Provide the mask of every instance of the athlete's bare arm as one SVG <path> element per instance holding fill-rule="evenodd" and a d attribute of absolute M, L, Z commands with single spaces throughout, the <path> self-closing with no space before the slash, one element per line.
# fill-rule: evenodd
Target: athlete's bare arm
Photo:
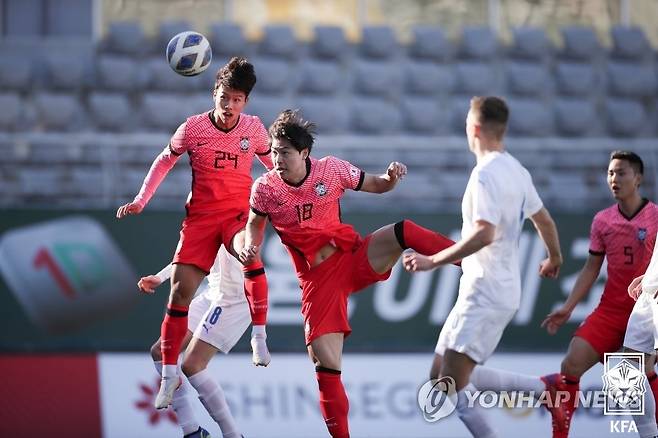
<path fill-rule="evenodd" d="M 379 175 L 366 174 L 363 183 L 361 187 L 361 191 L 373 193 L 384 193 L 393 189 L 399 180 L 403 178 L 407 173 L 407 169 L 404 164 L 397 162 L 391 162 L 387 168 L 386 173 Z"/>
<path fill-rule="evenodd" d="M 412 272 L 430 270 L 441 266 L 459 261 L 485 247 L 493 242 L 495 234 L 495 225 L 483 220 L 478 220 L 475 223 L 471 234 L 453 245 L 431 256 L 424 256 L 415 252 L 403 254 L 403 264 L 406 270 Z"/>
<path fill-rule="evenodd" d="M 561 325 L 567 322 L 575 306 L 587 295 L 598 276 L 603 263 L 604 255 L 598 255 L 590 254 L 587 259 L 585 264 L 578 277 L 571 293 L 561 308 L 549 314 L 542 323 L 541 326 L 546 328 L 549 334 L 555 334 Z"/>
<path fill-rule="evenodd" d="M 547 209 L 543 207 L 530 218 L 544 244 L 548 253 L 548 257 L 540 263 L 539 273 L 541 277 L 555 278 L 559 275 L 559 271 L 563 261 L 559 241 L 558 232 L 554 222 Z"/>

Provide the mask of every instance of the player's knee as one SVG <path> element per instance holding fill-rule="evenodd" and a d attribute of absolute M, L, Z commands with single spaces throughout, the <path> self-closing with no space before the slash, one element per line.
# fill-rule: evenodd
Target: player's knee
<path fill-rule="evenodd" d="M 162 359 L 161 349 L 160 342 L 158 341 L 151 346 L 150 351 L 151 356 L 154 362 L 155 361 L 161 361 Z"/>
<path fill-rule="evenodd" d="M 187 357 L 183 362 L 181 368 L 183 372 L 188 378 L 198 373 L 206 368 L 206 363 L 199 360 L 196 360 L 192 357 Z"/>

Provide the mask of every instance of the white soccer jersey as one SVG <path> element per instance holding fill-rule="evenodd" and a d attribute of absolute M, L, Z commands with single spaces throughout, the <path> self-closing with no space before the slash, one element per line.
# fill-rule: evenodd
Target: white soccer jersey
<path fill-rule="evenodd" d="M 653 296 L 658 290 L 658 250 L 654 250 L 650 263 L 646 271 L 642 281 L 642 291 Z"/>
<path fill-rule="evenodd" d="M 207 278 L 209 285 L 199 292 L 205 295 L 209 301 L 214 302 L 220 306 L 224 306 L 247 302 L 244 291 L 242 270 L 239 261 L 229 254 L 222 244 L 219 250 Z M 161 270 L 157 275 L 163 282 L 170 278 L 172 271 L 171 263 Z"/>
<path fill-rule="evenodd" d="M 506 152 L 492 152 L 479 162 L 471 173 L 462 202 L 462 239 L 471 234 L 476 221 L 483 220 L 495 225 L 495 235 L 492 243 L 462 260 L 463 274 L 460 281 L 459 299 L 482 305 L 498 308 L 519 309 L 521 289 L 519 254 L 519 241 L 524 221 L 542 208 L 542 203 L 533 184 L 530 174 L 516 159 Z"/>

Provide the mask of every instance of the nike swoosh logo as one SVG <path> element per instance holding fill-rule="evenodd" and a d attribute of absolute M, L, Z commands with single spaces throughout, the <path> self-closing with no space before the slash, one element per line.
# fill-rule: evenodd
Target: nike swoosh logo
<path fill-rule="evenodd" d="M 209 143 L 210 142 L 197 142 L 197 147 L 205 145 Z"/>
<path fill-rule="evenodd" d="M 277 205 L 280 206 L 285 205 L 287 202 L 288 201 L 278 202 L 277 200 Z"/>

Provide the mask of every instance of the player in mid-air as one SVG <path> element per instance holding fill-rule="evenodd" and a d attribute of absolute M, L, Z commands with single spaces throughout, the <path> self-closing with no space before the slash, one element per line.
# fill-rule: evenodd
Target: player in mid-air
<path fill-rule="evenodd" d="M 540 264 L 539 274 L 544 277 L 554 278 L 558 275 L 562 260 L 557 230 L 551 217 L 539 198 L 529 173 L 513 156 L 506 152 L 503 141 L 509 114 L 507 104 L 498 97 L 475 97 L 471 101 L 466 121 L 466 131 L 469 148 L 476 157 L 477 163 L 470 176 L 462 201 L 463 226 L 460 239 L 455 245 L 428 256 L 412 253 L 404 254 L 403 263 L 408 272 L 425 271 L 462 259 L 462 271 L 457 301 L 447 318 L 439 335 L 430 376 L 434 380 L 440 377 L 454 379 L 454 388 L 448 389 L 456 391 L 456 410 L 459 417 L 474 437 L 489 438 L 497 436 L 478 406 L 468 406 L 468 393 L 490 389 L 533 390 L 541 394 L 546 387 L 539 379 L 491 369 L 481 365 L 491 356 L 502 336 L 503 332 L 520 305 L 521 289 L 519 250 L 519 241 L 525 219 L 530 218 L 547 249 L 548 257 Z"/>
<path fill-rule="evenodd" d="M 241 435 L 233 418 L 221 387 L 212 377 L 206 369 L 209 362 L 218 352 L 228 353 L 239 340 L 251 322 L 249 307 L 243 289 L 243 277 L 240 263 L 221 246 L 208 276 L 208 287 L 197 294 L 190 304 L 188 323 L 188 330 L 183 340 L 182 348 L 186 348 L 182 365 L 182 369 L 185 376 L 179 389 L 173 394 L 172 405 L 185 438 L 209 438 L 208 432 L 200 426 L 195 417 L 188 397 L 193 394 L 190 385 L 197 391 L 200 400 L 212 418 L 217 422 L 224 438 L 239 438 Z M 157 274 L 142 277 L 138 283 L 140 290 L 146 293 L 153 293 L 155 288 L 170 278 L 173 267 L 170 263 Z M 151 354 L 156 369 L 161 376 L 162 370 L 162 358 L 159 338 L 151 348 Z"/>
<path fill-rule="evenodd" d="M 548 315 L 542 324 L 550 334 L 556 333 L 560 326 L 567 322 L 574 308 L 588 293 L 599 275 L 603 263 L 606 258 L 608 278 L 599 304 L 575 332 L 561 365 L 560 378 L 555 381 L 555 389 L 567 390 L 570 395 L 569 401 L 561 405 L 558 421 L 553 421 L 554 437 L 567 437 L 572 417 L 577 405 L 577 395 L 580 377 L 598 362 L 603 360 L 605 353 L 618 351 L 622 346 L 628 321 L 635 303 L 627 293 L 627 289 L 633 278 L 646 270 L 653 250 L 658 229 L 658 206 L 641 196 L 640 191 L 644 169 L 643 162 L 637 154 L 627 151 L 615 151 L 611 154 L 607 174 L 607 182 L 616 203 L 596 214 L 591 225 L 589 255 L 566 302 L 558 309 Z M 652 369 L 649 378 L 654 396 L 658 395 L 658 382 Z"/>
<path fill-rule="evenodd" d="M 163 179 L 183 153 L 188 152 L 193 176 L 191 194 L 186 205 L 186 216 L 183 222 L 178 245 L 173 258 L 174 265 L 171 278 L 171 290 L 166 312 L 161 328 L 161 345 L 163 361 L 161 388 L 155 400 L 155 408 L 164 409 L 170 404 L 174 392 L 180 383 L 176 364 L 188 326 L 188 309 L 197 288 L 210 269 L 221 245 L 236 257 L 242 248 L 252 180 L 251 169 L 254 156 L 258 157 L 266 167 L 271 168 L 267 132 L 258 117 L 241 113 L 256 81 L 253 65 L 243 58 L 234 57 L 218 71 L 213 92 L 214 106 L 212 110 L 188 118 L 176 131 L 169 143 L 154 161 L 139 192 L 133 201 L 120 207 L 117 212 L 117 218 L 141 213 Z M 267 365 L 270 359 L 265 340 L 265 327 L 267 308 L 267 284 L 263 265 L 258 257 L 244 267 L 244 286 L 252 315 L 252 344 L 254 364 Z"/>
<path fill-rule="evenodd" d="M 316 159 L 309 156 L 314 142 L 313 124 L 303 119 L 297 111 L 286 110 L 279 115 L 269 129 L 274 168 L 256 180 L 252 188 L 251 205 L 242 260 L 248 262 L 258 255 L 263 240 L 265 223 L 269 219 L 291 256 L 302 291 L 302 313 L 304 321 L 305 340 L 310 357 L 316 366 L 316 375 L 319 387 L 321 411 L 329 432 L 335 438 L 349 438 L 348 416 L 349 404 L 341 379 L 342 352 L 344 339 L 351 331 L 347 316 L 347 301 L 350 294 L 389 277 L 391 269 L 406 248 L 429 254 L 453 244 L 450 239 L 407 220 L 388 225 L 363 238 L 349 225 L 341 222 L 339 201 L 346 189 L 376 193 L 383 193 L 393 189 L 401 177 L 406 174 L 406 166 L 394 161 L 381 176 L 368 174 L 349 163 L 331 156 Z"/>

